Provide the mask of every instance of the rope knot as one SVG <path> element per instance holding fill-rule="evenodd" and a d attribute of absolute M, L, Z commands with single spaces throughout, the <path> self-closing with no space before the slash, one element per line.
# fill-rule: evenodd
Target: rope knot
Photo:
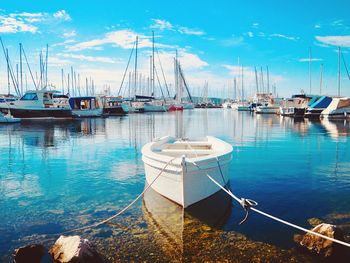
<path fill-rule="evenodd" d="M 253 207 L 257 206 L 258 204 L 257 202 L 251 199 L 249 199 L 241 198 L 240 202 L 239 202 L 246 212 L 246 214 L 244 218 L 239 224 L 240 225 L 242 224 L 248 219 L 249 213 L 250 208 Z"/>

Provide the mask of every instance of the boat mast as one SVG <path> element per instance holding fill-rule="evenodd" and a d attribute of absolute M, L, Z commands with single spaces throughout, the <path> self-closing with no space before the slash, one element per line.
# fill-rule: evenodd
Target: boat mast
<path fill-rule="evenodd" d="M 258 77 L 257 72 L 256 65 L 255 67 L 255 73 L 256 87 L 257 93 L 259 93 Z"/>
<path fill-rule="evenodd" d="M 61 84 L 62 94 L 64 94 L 64 72 L 62 67 L 61 69 Z"/>
<path fill-rule="evenodd" d="M 23 76 L 22 61 L 22 45 L 23 44 L 19 43 L 20 53 L 20 80 L 21 96 L 23 93 Z"/>
<path fill-rule="evenodd" d="M 309 49 L 309 91 L 311 95 L 312 89 L 312 55 L 311 46 Z"/>
<path fill-rule="evenodd" d="M 322 91 L 323 81 L 323 64 L 321 64 L 320 67 L 320 95 L 322 95 Z"/>
<path fill-rule="evenodd" d="M 270 82 L 269 77 L 269 70 L 268 66 L 266 66 L 267 72 L 267 93 L 270 94 L 270 86 L 269 88 L 270 83 L 268 82 Z"/>
<path fill-rule="evenodd" d="M 48 43 L 46 46 L 46 56 L 45 71 L 45 87 L 49 86 L 48 85 Z"/>
<path fill-rule="evenodd" d="M 152 77 L 153 75 L 152 80 L 152 98 L 154 95 L 154 85 L 155 87 L 154 83 L 155 79 L 154 81 L 155 71 L 154 56 L 155 43 L 154 38 L 154 31 L 152 31 Z"/>
<path fill-rule="evenodd" d="M 6 54 L 7 70 L 7 76 L 8 84 L 7 82 L 8 86 L 8 96 L 10 93 L 10 70 L 9 65 L 8 50 L 6 47 Z"/>
<path fill-rule="evenodd" d="M 243 66 L 242 64 L 242 68 L 241 71 L 242 69 L 241 74 L 241 80 L 242 94 L 242 103 L 244 100 L 244 88 L 243 73 Z"/>
<path fill-rule="evenodd" d="M 135 52 L 135 58 L 134 73 L 134 85 L 135 97 L 136 97 L 137 81 L 137 57 L 138 53 L 137 55 L 138 51 L 138 36 L 136 36 Z"/>
<path fill-rule="evenodd" d="M 341 86 L 340 79 L 340 47 L 338 47 L 338 96 L 340 96 L 340 84 Z"/>

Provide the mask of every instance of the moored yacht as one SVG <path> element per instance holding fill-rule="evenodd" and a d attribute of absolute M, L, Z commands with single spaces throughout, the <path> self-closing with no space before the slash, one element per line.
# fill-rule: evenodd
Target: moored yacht
<path fill-rule="evenodd" d="M 323 110 L 325 110 L 329 105 L 332 101 L 332 98 L 327 96 L 323 96 L 319 98 L 308 107 L 305 114 L 305 117 L 310 118 L 319 118 Z"/>
<path fill-rule="evenodd" d="M 103 98 L 102 96 L 103 110 L 103 114 L 108 115 L 124 115 L 128 113 L 129 112 L 129 108 L 128 103 L 123 101 L 121 98 L 117 97 L 110 97 L 104 96 Z"/>
<path fill-rule="evenodd" d="M 4 113 L 10 111 L 14 118 L 68 118 L 72 116 L 70 107 L 60 107 L 55 103 L 54 98 L 54 94 L 60 93 L 58 91 L 54 91 L 45 89 L 35 90 L 27 91 L 20 99 L 11 101 L 5 100 L 0 100 L 0 111 Z"/>
<path fill-rule="evenodd" d="M 341 119 L 350 118 L 350 98 L 344 97 L 340 98 L 332 98 L 331 102 L 326 109 L 323 110 L 320 116 L 322 118 L 337 119 Z"/>

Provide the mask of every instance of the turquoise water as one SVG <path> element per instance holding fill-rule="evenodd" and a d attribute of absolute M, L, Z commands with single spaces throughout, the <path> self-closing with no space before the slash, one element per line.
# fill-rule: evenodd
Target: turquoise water
<path fill-rule="evenodd" d="M 346 122 L 295 120 L 274 115 L 266 116 L 220 109 L 199 109 L 182 113 L 137 114 L 103 119 L 85 119 L 72 121 L 36 122 L 0 126 L 0 259 L 8 260 L 13 248 L 36 241 L 43 242 L 48 246 L 57 238 L 56 234 L 72 228 L 90 224 L 114 214 L 132 200 L 143 190 L 145 183 L 144 173 L 140 150 L 143 145 L 155 137 L 180 134 L 186 137 L 216 136 L 234 145 L 233 160 L 230 167 L 230 187 L 237 195 L 258 201 L 260 209 L 310 229 L 307 220 L 313 217 L 333 221 L 332 215 L 339 214 L 346 218 L 350 211 L 350 123 Z M 270 244 L 279 248 L 288 249 L 294 247 L 293 234 L 300 232 L 252 213 L 245 225 L 237 225 L 245 213 L 232 201 L 231 209 L 217 228 L 226 233 L 237 232 L 254 241 Z M 145 218 L 144 202 L 139 201 L 119 219 L 113 221 L 120 226 L 104 226 L 99 230 L 80 233 L 100 244 L 107 255 L 111 251 L 110 259 L 118 259 L 118 250 L 113 249 L 113 238 L 119 235 L 119 239 L 136 224 L 147 236 L 153 229 Z M 148 258 L 143 249 L 137 253 L 140 259 Z M 130 252 L 130 258 L 136 251 L 123 249 L 123 256 Z M 130 240 L 126 238 L 123 245 L 133 245 Z M 188 253 L 182 248 L 182 254 Z"/>

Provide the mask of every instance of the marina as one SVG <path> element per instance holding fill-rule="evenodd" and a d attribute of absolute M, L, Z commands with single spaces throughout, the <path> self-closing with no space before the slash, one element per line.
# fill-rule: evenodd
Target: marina
<path fill-rule="evenodd" d="M 226 1 L 215 3 L 208 1 L 178 3 L 181 9 L 154 1 L 101 2 L 63 1 L 59 3 L 20 3 L 4 0 L 0 17 L 0 262 L 31 263 L 192 262 L 301 262 L 348 263 L 350 256 L 350 79 L 349 67 L 350 35 L 349 4 L 338 1 L 306 2 L 302 4 L 270 1 L 251 3 Z"/>

